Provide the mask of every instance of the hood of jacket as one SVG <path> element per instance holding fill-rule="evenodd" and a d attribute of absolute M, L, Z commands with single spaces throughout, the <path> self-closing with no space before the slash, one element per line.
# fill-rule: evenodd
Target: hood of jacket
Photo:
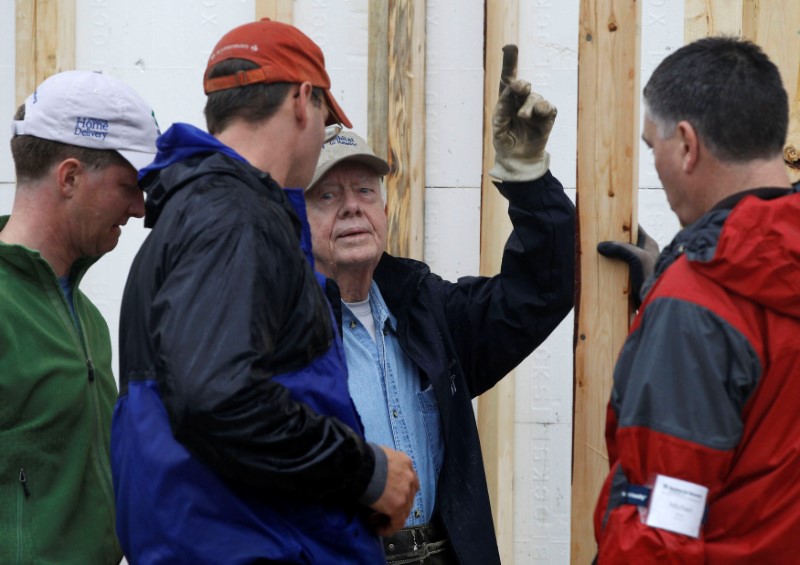
<path fill-rule="evenodd" d="M 241 176 L 241 168 L 232 167 L 231 160 L 240 162 L 258 177 L 266 177 L 270 176 L 251 166 L 244 157 L 206 132 L 189 124 L 175 123 L 157 139 L 157 153 L 153 162 L 139 172 L 139 183 L 147 195 L 145 218 L 145 227 L 153 227 L 164 205 L 176 191 L 199 176 L 211 173 L 229 174 Z"/>
<path fill-rule="evenodd" d="M 796 188 L 791 191 L 783 191 L 775 198 L 775 189 L 750 191 L 738 200 L 732 208 L 717 207 L 695 223 L 681 231 L 663 252 L 656 266 L 656 277 L 681 255 L 685 254 L 693 269 L 716 282 L 731 292 L 742 296 L 769 309 L 794 317 L 800 317 L 800 202 L 800 193 Z"/>

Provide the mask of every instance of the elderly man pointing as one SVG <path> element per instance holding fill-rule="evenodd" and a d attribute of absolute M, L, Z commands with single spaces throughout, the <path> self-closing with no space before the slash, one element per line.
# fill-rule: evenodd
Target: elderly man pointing
<path fill-rule="evenodd" d="M 504 251 L 501 273 L 494 277 L 465 277 L 454 283 L 444 281 L 423 263 L 386 254 L 387 210 L 382 178 L 390 169 L 356 133 L 344 132 L 323 146 L 316 173 L 305 196 L 317 269 L 337 283 L 328 285 L 330 303 L 341 312 L 342 331 L 349 374 L 349 389 L 362 420 L 368 440 L 403 451 L 411 457 L 421 485 L 405 528 L 383 540 L 388 563 L 500 563 L 471 399 L 491 388 L 547 337 L 571 309 L 573 301 L 574 209 L 559 182 L 548 172 L 549 157 L 544 148 L 556 114 L 555 108 L 530 90 L 530 84 L 512 78 L 499 99 L 494 118 L 497 158 L 491 175 L 500 180 L 497 187 L 509 201 L 509 212 L 514 228 Z"/>

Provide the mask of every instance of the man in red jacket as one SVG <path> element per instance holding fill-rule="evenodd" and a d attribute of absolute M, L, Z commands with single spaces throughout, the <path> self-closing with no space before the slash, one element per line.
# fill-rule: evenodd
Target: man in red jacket
<path fill-rule="evenodd" d="M 600 564 L 685 563 L 751 564 L 797 562 L 800 546 L 800 419 L 800 246 L 800 194 L 791 189 L 781 155 L 788 125 L 788 101 L 777 68 L 755 44 L 730 38 L 706 38 L 679 49 L 661 63 L 643 91 L 646 109 L 643 137 L 651 150 L 670 205 L 684 227 L 659 257 L 654 276 L 645 283 L 644 300 L 617 363 L 608 411 L 606 434 L 611 468 L 595 510 L 595 526 Z"/>

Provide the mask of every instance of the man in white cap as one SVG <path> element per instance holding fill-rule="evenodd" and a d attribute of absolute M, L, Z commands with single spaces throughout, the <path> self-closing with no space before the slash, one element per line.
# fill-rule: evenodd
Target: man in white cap
<path fill-rule="evenodd" d="M 367 440 L 408 453 L 420 479 L 420 487 L 404 528 L 383 540 L 388 563 L 435 565 L 457 563 L 500 564 L 471 399 L 495 385 L 551 333 L 573 305 L 574 208 L 559 182 L 549 172 L 549 157 L 545 147 L 557 110 L 522 81 L 509 76 L 494 115 L 495 166 L 490 172 L 508 203 L 514 230 L 506 245 L 500 274 L 494 277 L 465 277 L 452 284 L 431 273 L 426 264 L 385 254 L 387 231 L 386 199 L 381 179 L 390 169 L 357 134 L 345 131 L 324 146 L 306 198 L 316 269 L 337 283 L 328 285 L 330 303 L 339 311 L 349 375 L 349 390 L 363 422 Z"/>
<path fill-rule="evenodd" d="M 11 215 L 0 218 L 0 463 L 0 563 L 118 563 L 122 556 L 114 531 L 114 503 L 109 458 L 111 414 L 117 391 L 111 365 L 111 344 L 106 321 L 77 286 L 91 264 L 116 246 L 122 227 L 132 217 L 144 216 L 143 194 L 137 185 L 137 171 L 153 159 L 158 128 L 151 108 L 133 89 L 108 75 L 87 71 L 67 71 L 47 78 L 18 110 L 14 118 L 11 148 L 18 183 Z"/>

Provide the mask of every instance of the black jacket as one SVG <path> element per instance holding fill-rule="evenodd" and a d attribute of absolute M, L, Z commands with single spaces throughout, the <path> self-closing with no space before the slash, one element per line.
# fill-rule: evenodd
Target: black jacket
<path fill-rule="evenodd" d="M 445 458 L 438 482 L 436 507 L 461 563 L 484 565 L 500 563 L 476 424 L 471 402 L 472 398 L 488 390 L 540 345 L 572 308 L 574 298 L 575 210 L 559 182 L 548 172 L 542 179 L 527 183 L 501 183 L 498 188 L 509 201 L 509 212 L 514 228 L 505 247 L 500 274 L 494 277 L 464 277 L 453 283 L 443 280 L 421 262 L 384 254 L 373 276 L 390 310 L 398 320 L 398 339 L 403 349 L 420 368 L 422 377 L 432 383 L 438 402 L 445 444 Z M 336 310 L 340 310 L 338 295 L 330 284 L 328 294 Z"/>
<path fill-rule="evenodd" d="M 131 382 L 157 379 L 174 436 L 214 471 L 248 490 L 271 498 L 277 493 L 306 500 L 353 504 L 363 493 L 374 470 L 374 453 L 354 429 L 359 426 L 344 385 L 340 411 L 333 410 L 320 393 L 304 393 L 307 365 L 327 354 L 335 339 L 329 306 L 299 243 L 302 223 L 281 187 L 267 174 L 221 152 L 209 154 L 213 146 L 172 161 L 147 176 L 142 184 L 147 192 L 145 226 L 153 228 L 134 260 L 123 296 L 120 331 L 122 396 Z M 188 145 L 179 137 L 176 147 Z M 321 416 L 333 412 L 337 418 Z"/>
<path fill-rule="evenodd" d="M 347 386 L 345 359 L 326 297 L 306 255 L 311 252 L 302 191 L 285 189 L 203 131 L 177 123 L 159 139 L 159 154 L 142 181 L 148 194 L 145 224 L 153 229 L 139 251 L 130 272 L 123 299 L 120 335 L 121 391 L 112 422 L 112 465 L 117 506 L 117 533 L 130 563 L 374 563 L 382 560 L 383 550 L 359 503 L 375 471 L 375 452 L 365 441 Z"/>

